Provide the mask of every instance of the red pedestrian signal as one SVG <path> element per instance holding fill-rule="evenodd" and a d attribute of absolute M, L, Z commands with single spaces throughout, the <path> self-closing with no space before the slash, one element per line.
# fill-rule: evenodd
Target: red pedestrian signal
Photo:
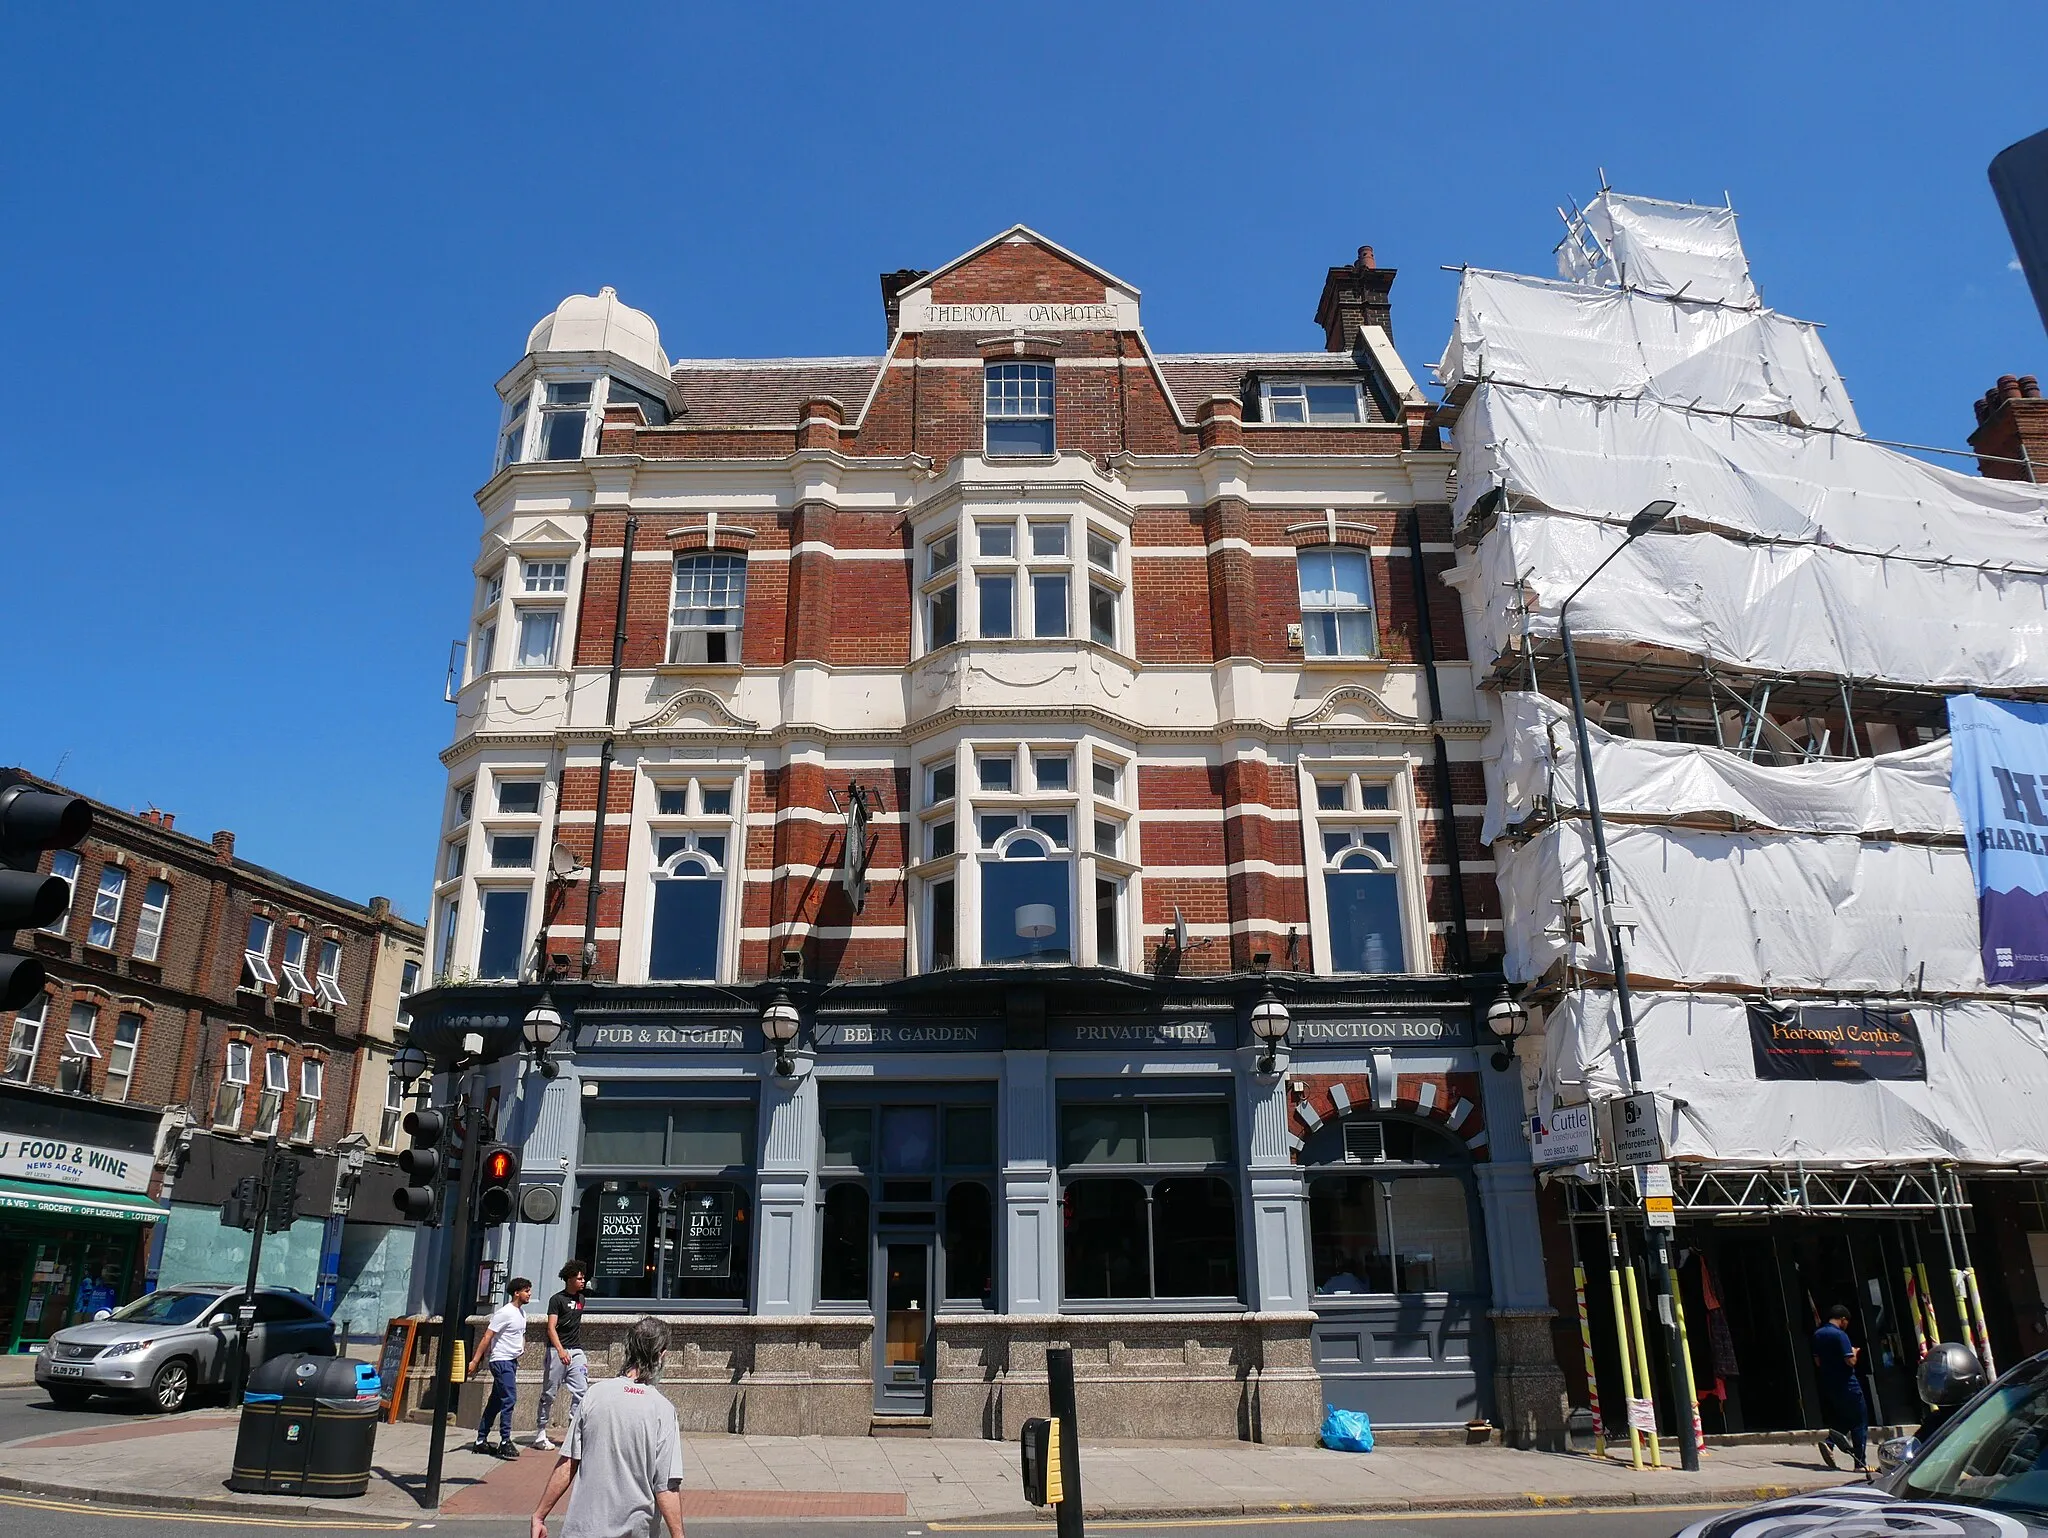
<path fill-rule="evenodd" d="M 475 1192 L 474 1219 L 479 1228 L 497 1226 L 511 1221 L 516 1205 L 516 1189 L 520 1167 L 516 1150 L 504 1143 L 488 1143 L 481 1148 Z"/>

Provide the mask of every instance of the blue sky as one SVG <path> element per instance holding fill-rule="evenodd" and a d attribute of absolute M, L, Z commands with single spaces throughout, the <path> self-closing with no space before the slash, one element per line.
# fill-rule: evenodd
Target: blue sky
<path fill-rule="evenodd" d="M 118 806 L 168 808 L 196 835 L 231 826 L 245 855 L 346 894 L 423 914 L 451 712 L 440 696 L 449 641 L 462 631 L 500 376 L 559 297 L 608 283 L 658 320 L 670 355 L 870 354 L 883 344 L 877 272 L 935 265 L 1012 222 L 1025 221 L 1142 287 L 1147 332 L 1160 350 L 1313 347 L 1321 272 L 1369 241 L 1396 268 L 1396 341 L 1417 373 L 1442 347 L 1454 289 L 1444 262 L 1546 271 L 1559 202 L 1613 185 L 1666 198 L 1734 199 L 1767 302 L 1820 321 L 1873 434 L 1960 447 L 1977 397 L 2003 372 L 2048 372 L 2048 349 L 1983 173 L 1996 150 L 2048 124 L 2048 6 L 1987 10 L 1969 30 L 1919 6 L 1233 8 L 1190 5 L 1029 7 L 8 7 L 0 22 L 0 280 L 15 363 L 0 375 L 0 516 L 6 529 L 4 762 L 18 762 Z"/>

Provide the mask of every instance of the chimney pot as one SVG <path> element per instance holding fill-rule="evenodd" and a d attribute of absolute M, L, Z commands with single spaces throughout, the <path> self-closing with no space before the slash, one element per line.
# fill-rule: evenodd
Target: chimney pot
<path fill-rule="evenodd" d="M 898 329 L 900 312 L 900 294 L 903 289 L 927 275 L 927 270 L 915 269 L 900 269 L 894 272 L 880 274 L 880 284 L 884 302 L 887 327 L 887 340 L 893 342 Z"/>
<path fill-rule="evenodd" d="M 2041 392 L 2038 377 L 2031 375 L 2019 377 L 2020 392 L 2023 399 L 2041 399 Z"/>
<path fill-rule="evenodd" d="M 213 835 L 211 842 L 220 864 L 231 864 L 234 858 L 235 842 L 235 834 L 229 830 L 220 830 Z"/>
<path fill-rule="evenodd" d="M 174 828 L 175 814 L 168 812 L 159 812 L 160 826 L 166 831 L 170 831 Z"/>
<path fill-rule="evenodd" d="M 1357 251 L 1357 265 L 1363 269 L 1374 269 L 1376 265 L 1374 249 L 1371 245 L 1361 245 Z"/>

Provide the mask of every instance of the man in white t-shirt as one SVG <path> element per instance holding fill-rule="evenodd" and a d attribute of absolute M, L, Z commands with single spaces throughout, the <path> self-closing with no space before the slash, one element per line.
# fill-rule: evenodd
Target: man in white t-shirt
<path fill-rule="evenodd" d="M 526 1325 L 524 1306 L 531 1295 L 531 1281 L 515 1276 L 507 1286 L 508 1301 L 493 1312 L 473 1362 L 470 1377 L 487 1368 L 494 1379 L 472 1450 L 511 1459 L 520 1456 L 513 1442 L 512 1422 L 516 1393 L 516 1372 L 523 1350 Z M 489 1442 L 488 1429 L 495 1414 L 500 1420 L 500 1439 L 495 1449 Z"/>
<path fill-rule="evenodd" d="M 623 1375 L 599 1381 L 588 1390 L 580 1412 L 572 1419 L 561 1453 L 531 1519 L 531 1538 L 546 1538 L 546 1518 L 566 1492 L 569 1500 L 560 1538 L 656 1538 L 664 1525 L 669 1538 L 684 1538 L 680 1493 L 684 1470 L 681 1437 L 675 1409 L 658 1388 L 659 1367 L 669 1339 L 664 1325 L 645 1317 L 627 1334 Z"/>

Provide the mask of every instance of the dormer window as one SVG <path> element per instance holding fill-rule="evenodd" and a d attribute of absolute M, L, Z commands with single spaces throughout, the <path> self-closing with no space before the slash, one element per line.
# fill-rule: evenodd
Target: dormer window
<path fill-rule="evenodd" d="M 582 458 L 587 419 L 593 388 L 590 381 L 552 381 L 545 385 L 540 438 L 541 457 L 549 462 Z"/>
<path fill-rule="evenodd" d="M 1049 457 L 1054 453 L 1053 368 L 1050 363 L 991 363 L 985 371 L 985 448 L 989 457 Z"/>
<path fill-rule="evenodd" d="M 1267 423 L 1286 425 L 1357 425 L 1365 420 L 1359 385 L 1351 381 L 1269 380 L 1261 381 L 1262 417 Z"/>

